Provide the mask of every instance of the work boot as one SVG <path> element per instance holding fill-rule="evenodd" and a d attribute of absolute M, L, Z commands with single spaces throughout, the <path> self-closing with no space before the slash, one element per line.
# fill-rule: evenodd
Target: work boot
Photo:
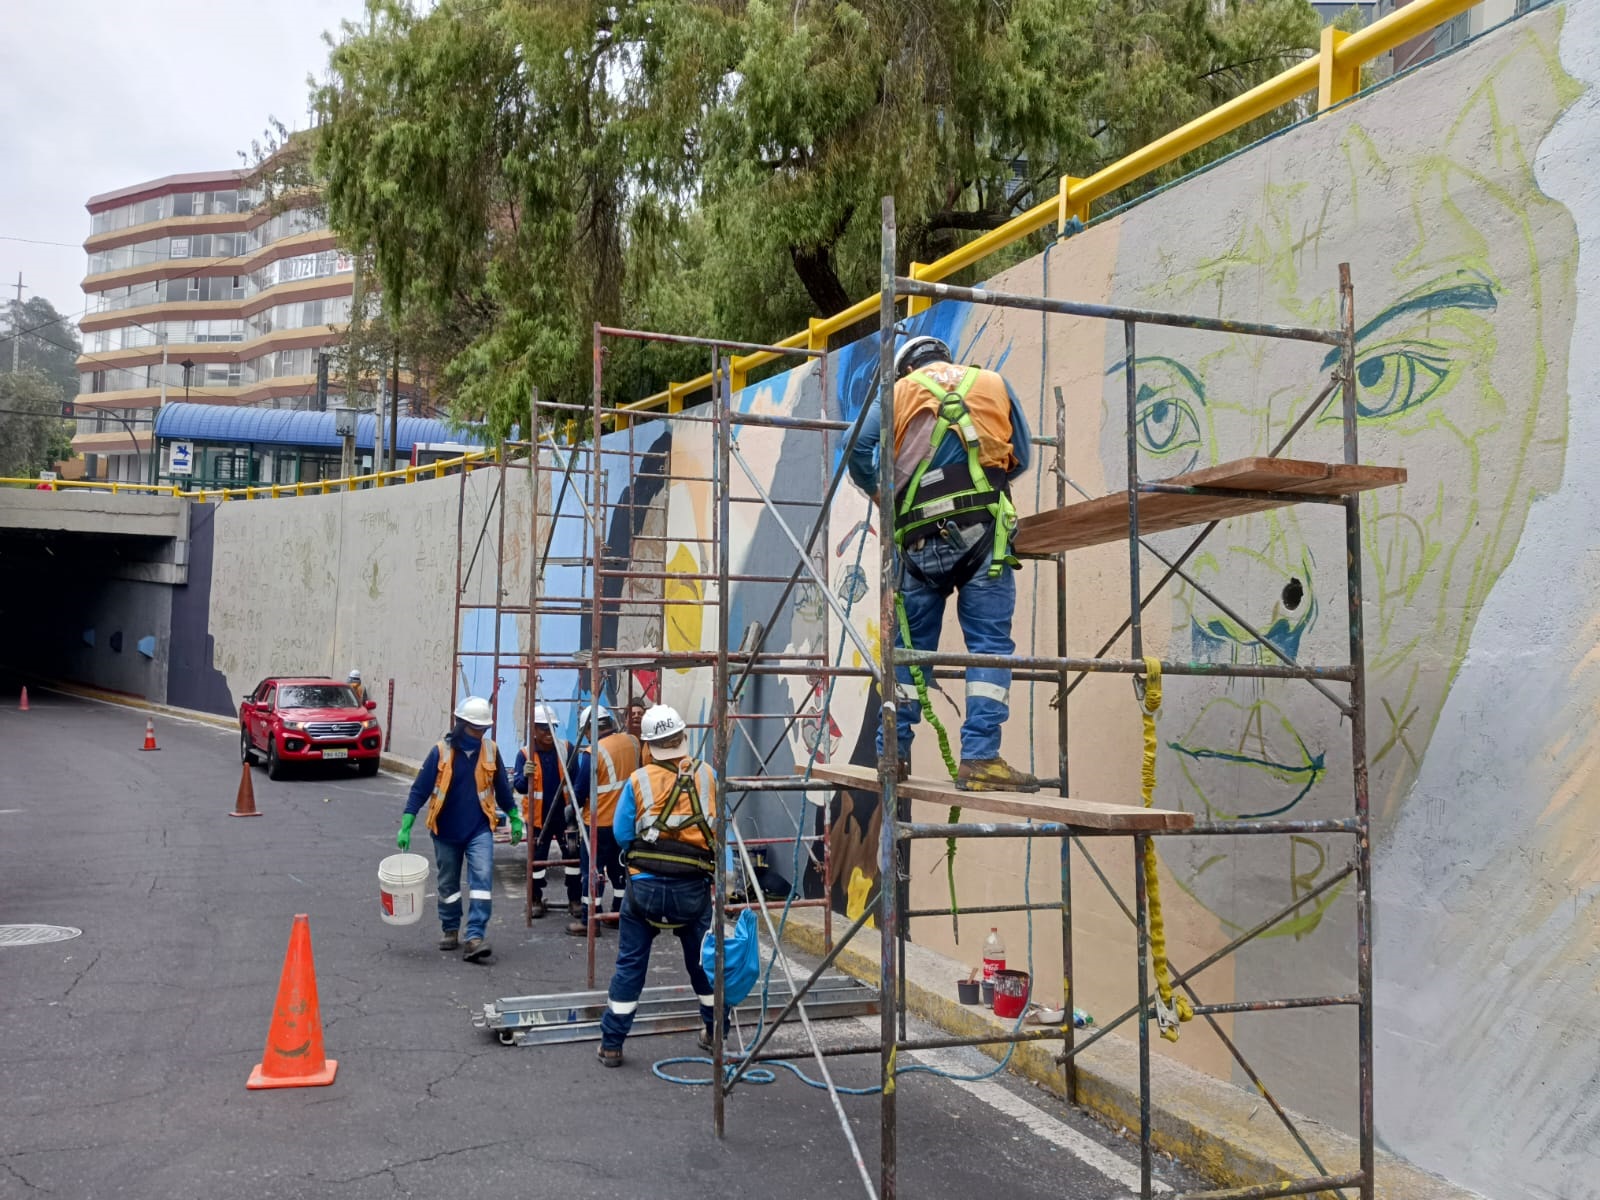
<path fill-rule="evenodd" d="M 464 943 L 463 956 L 466 961 L 473 962 L 479 962 L 487 958 L 491 953 L 491 947 L 483 938 L 470 938 Z"/>
<path fill-rule="evenodd" d="M 1034 775 L 1016 770 L 1002 759 L 997 757 L 989 759 L 962 760 L 955 784 L 958 790 L 973 792 L 998 791 L 1037 792 L 1039 788 L 1038 780 Z"/>
<path fill-rule="evenodd" d="M 535 897 L 531 903 L 529 915 L 531 919 L 542 919 L 547 915 L 548 909 L 545 901 L 541 898 Z"/>
<path fill-rule="evenodd" d="M 713 1031 L 709 1028 L 703 1028 L 698 1034 L 696 1039 L 698 1047 L 708 1054 L 713 1053 L 714 1047 L 714 1040 Z"/>
<path fill-rule="evenodd" d="M 459 945 L 459 934 L 457 930 L 444 931 L 438 946 L 439 950 L 444 951 L 453 951 L 457 949 Z"/>
<path fill-rule="evenodd" d="M 910 763 L 902 758 L 897 765 L 897 782 L 904 783 L 908 781 L 910 777 Z"/>
<path fill-rule="evenodd" d="M 575 920 L 583 920 L 585 915 L 581 901 L 569 901 L 568 907 L 569 917 Z"/>
<path fill-rule="evenodd" d="M 622 1048 L 608 1048 L 602 1045 L 597 1052 L 597 1058 L 601 1065 L 608 1068 L 614 1068 L 622 1066 L 624 1060 Z"/>
<path fill-rule="evenodd" d="M 566 928 L 566 933 L 576 937 L 586 937 L 588 932 L 588 925 L 587 920 L 580 917 L 569 922 Z M 598 939 L 603 932 L 603 926 L 597 924 L 595 928 L 595 934 Z"/>

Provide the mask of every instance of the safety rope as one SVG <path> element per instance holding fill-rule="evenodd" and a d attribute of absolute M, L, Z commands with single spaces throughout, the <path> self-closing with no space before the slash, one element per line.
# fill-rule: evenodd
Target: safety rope
<path fill-rule="evenodd" d="M 934 729 L 944 763 L 953 782 L 958 778 L 958 767 L 951 749 L 948 733 L 933 709 L 925 674 L 919 665 L 910 665 L 908 669 L 915 686 L 922 715 Z M 959 946 L 959 915 L 954 870 L 957 840 L 952 836 L 947 838 L 945 859 L 954 941 Z M 912 642 L 902 593 L 897 587 L 895 600 L 900 639 L 906 648 L 911 648 Z M 962 807 L 954 804 L 949 809 L 948 819 L 951 824 L 959 823 Z M 898 680 L 892 684 L 898 694 Z"/>
<path fill-rule="evenodd" d="M 1142 862 L 1149 918 L 1149 935 L 1152 965 L 1157 989 L 1156 1014 L 1162 1037 L 1175 1044 L 1179 1039 L 1180 1023 L 1192 1020 L 1194 1013 L 1188 998 L 1179 994 L 1175 1001 L 1166 949 L 1165 927 L 1161 902 L 1157 856 L 1153 839 L 1145 837 Z M 1146 656 L 1144 660 L 1146 671 L 1140 696 L 1143 728 L 1143 755 L 1141 775 L 1143 807 L 1152 808 L 1156 781 L 1156 717 L 1161 705 L 1161 664 L 1158 658 Z"/>

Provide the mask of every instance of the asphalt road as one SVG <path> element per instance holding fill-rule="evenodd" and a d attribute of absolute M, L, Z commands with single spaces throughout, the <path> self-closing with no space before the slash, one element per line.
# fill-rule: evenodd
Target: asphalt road
<path fill-rule="evenodd" d="M 468 1012 L 493 997 L 581 989 L 584 945 L 553 916 L 525 930 L 520 912 L 521 848 L 497 847 L 495 958 L 483 967 L 437 951 L 433 907 L 417 926 L 389 927 L 379 921 L 375 866 L 392 848 L 406 782 L 323 773 L 273 784 L 254 771 L 259 820 L 230 819 L 239 777 L 236 732 L 158 717 L 159 753 L 140 753 L 144 713 L 33 691 L 31 712 L 16 711 L 16 689 L 0 683 L 0 923 L 77 926 L 75 940 L 0 949 L 0 1195 L 167 1200 L 432 1197 L 843 1197 L 865 1195 L 826 1095 L 789 1078 L 732 1095 L 724 1140 L 712 1135 L 709 1092 L 664 1084 L 648 1072 L 654 1058 L 697 1053 L 690 1035 L 633 1039 L 624 1069 L 600 1069 L 591 1044 L 506 1048 L 471 1026 Z M 1126 1165 L 1130 1146 L 1038 1091 L 1010 1080 L 972 1086 L 918 1075 L 899 1084 L 901 1196 L 1113 1199 L 1130 1195 Z M 244 1082 L 263 1049 L 293 915 L 309 913 L 326 1047 L 340 1065 L 332 1087 L 250 1093 Z M 878 1157 L 878 1100 L 844 1100 L 869 1165 Z M 840 1083 L 870 1084 L 876 1064 L 834 1059 Z M 676 983 L 682 968 L 669 944 L 655 959 L 652 982 Z M 601 987 L 608 977 L 615 936 L 601 944 Z M 1164 1178 L 1194 1185 L 1163 1163 Z"/>

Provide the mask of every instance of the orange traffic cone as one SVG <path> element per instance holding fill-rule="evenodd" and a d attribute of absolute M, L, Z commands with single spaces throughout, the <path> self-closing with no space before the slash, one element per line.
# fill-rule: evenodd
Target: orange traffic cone
<path fill-rule="evenodd" d="M 228 815 L 236 817 L 250 817 L 263 815 L 256 809 L 250 763 L 242 763 L 242 775 L 236 798 L 236 808 Z"/>
<path fill-rule="evenodd" d="M 21 690 L 19 710 L 24 712 L 29 711 L 30 708 L 27 689 L 24 685 Z"/>
<path fill-rule="evenodd" d="M 147 718 L 147 724 L 144 739 L 144 743 L 140 749 L 143 751 L 157 751 L 159 748 L 156 743 L 153 725 L 153 718 Z"/>
<path fill-rule="evenodd" d="M 247 1082 L 248 1089 L 329 1085 L 334 1081 L 338 1062 L 325 1057 L 317 994 L 308 915 L 297 914 L 294 921 L 262 1062 L 256 1065 Z"/>

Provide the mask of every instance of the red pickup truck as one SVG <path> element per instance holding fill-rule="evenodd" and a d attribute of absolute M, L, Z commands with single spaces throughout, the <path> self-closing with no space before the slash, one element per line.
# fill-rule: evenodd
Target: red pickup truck
<path fill-rule="evenodd" d="M 263 758 L 270 779 L 281 779 L 288 764 L 340 761 L 353 762 L 362 776 L 377 774 L 384 737 L 374 714 L 376 701 L 361 701 L 347 683 L 326 677 L 268 677 L 242 700 L 239 713 L 241 758 L 247 763 Z"/>

